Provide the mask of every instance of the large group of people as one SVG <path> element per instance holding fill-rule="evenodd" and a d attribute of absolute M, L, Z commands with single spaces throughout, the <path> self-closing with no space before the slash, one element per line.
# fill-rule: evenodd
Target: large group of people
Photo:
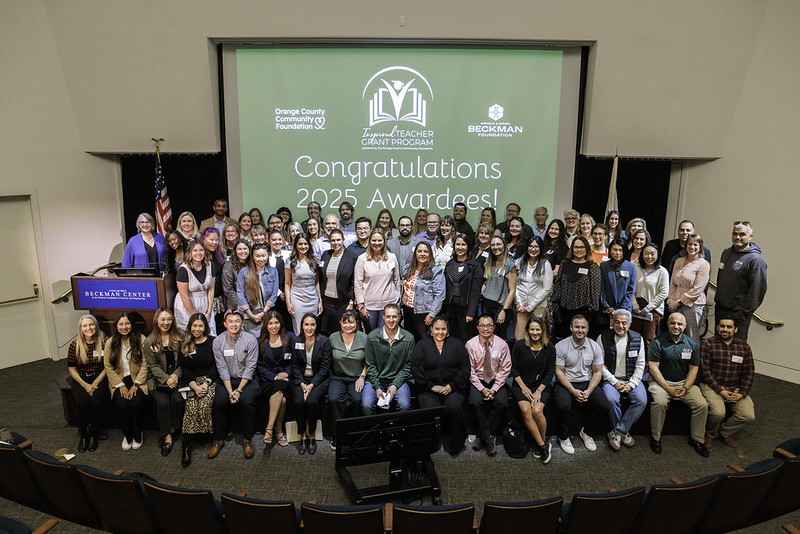
<path fill-rule="evenodd" d="M 716 438 L 737 447 L 734 435 L 755 416 L 749 395 L 754 363 L 746 339 L 750 319 L 766 293 L 766 267 L 747 220 L 734 223 L 731 246 L 722 253 L 716 295 L 716 335 L 701 340 L 711 256 L 690 220 L 680 222 L 679 237 L 661 247 L 651 241 L 644 219 L 633 218 L 624 229 L 618 212 L 609 213 L 602 224 L 572 209 L 552 221 L 545 207 L 534 209 L 532 225 L 525 224 L 519 204 L 509 204 L 499 226 L 494 209 L 485 207 L 475 230 L 467 220 L 467 207 L 459 202 L 446 216 L 424 210 L 397 218 L 384 209 L 375 224 L 345 201 L 336 215 L 322 216 L 321 206 L 311 202 L 306 221 L 296 222 L 286 207 L 265 218 L 255 208 L 234 219 L 227 217 L 227 201 L 216 200 L 213 215 L 197 224 L 193 213 L 183 212 L 166 238 L 154 232 L 153 218 L 143 213 L 124 253 L 123 266 L 152 268 L 175 275 L 178 291 L 173 308 L 156 311 L 151 332 L 139 332 L 129 312 L 119 314 L 107 339 L 94 316 L 83 316 L 68 358 L 73 393 L 79 408 L 79 452 L 97 450 L 102 405 L 113 398 L 123 431 L 122 449 L 138 449 L 142 444 L 141 414 L 143 397 L 151 394 L 156 406 L 162 455 L 167 455 L 180 434 L 183 466 L 190 465 L 193 438 L 206 434 L 213 439 L 207 458 L 215 458 L 225 444 L 230 409 L 241 410 L 244 457 L 253 457 L 257 399 L 264 398 L 269 408 L 263 442 L 286 447 L 285 415 L 290 402 L 301 438 L 299 454 L 316 453 L 317 423 L 326 400 L 334 428 L 337 419 L 394 408 L 445 406 L 442 443 L 452 455 L 466 447 L 465 408 L 472 410 L 478 423 L 472 448 L 496 455 L 495 437 L 502 432 L 510 399 L 518 406 L 520 420 L 530 435 L 534 456 L 547 464 L 552 456 L 544 407 L 552 398 L 555 434 L 564 453 L 573 454 L 569 422 L 574 401 L 588 405 L 587 420 L 578 434 L 588 450 L 596 450 L 595 436 L 604 436 L 613 450 L 636 443 L 629 432 L 652 398 L 650 447 L 661 453 L 661 432 L 670 399 L 685 402 L 691 409 L 690 446 L 705 456 Z"/>

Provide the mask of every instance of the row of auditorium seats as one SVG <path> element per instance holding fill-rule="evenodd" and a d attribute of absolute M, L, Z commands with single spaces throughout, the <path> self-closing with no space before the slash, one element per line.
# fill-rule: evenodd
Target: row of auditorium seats
<path fill-rule="evenodd" d="M 246 532 L 252 529 L 278 533 L 333 534 L 384 534 L 432 534 L 447 531 L 452 534 L 506 534 L 510 532 L 589 533 L 722 533 L 753 525 L 800 509 L 800 438 L 779 444 L 772 458 L 760 461 L 744 469 L 731 465 L 736 472 L 709 476 L 689 483 L 673 480 L 673 484 L 652 486 L 648 492 L 643 486 L 600 494 L 576 494 L 568 504 L 559 496 L 532 502 L 486 502 L 480 525 L 475 525 L 475 505 L 417 506 L 390 505 L 330 506 L 307 501 L 297 510 L 292 501 L 264 501 L 224 492 L 217 501 L 210 490 L 189 489 L 164 484 L 143 476 L 104 472 L 88 466 L 72 465 L 35 450 L 20 436 L 16 436 L 17 445 L 0 445 L 0 496 L 59 518 L 88 527 L 118 533 Z"/>

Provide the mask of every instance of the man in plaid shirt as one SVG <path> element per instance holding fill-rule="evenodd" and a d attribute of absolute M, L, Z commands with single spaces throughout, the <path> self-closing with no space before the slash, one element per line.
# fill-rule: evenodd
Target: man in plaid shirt
<path fill-rule="evenodd" d="M 704 445 L 710 449 L 714 439 L 718 437 L 728 446 L 736 448 L 738 444 L 733 436 L 755 419 L 753 400 L 748 396 L 753 383 L 754 365 L 752 353 L 748 343 L 734 336 L 738 330 L 734 319 L 722 314 L 718 320 L 716 337 L 704 339 L 701 345 L 701 390 L 709 406 Z M 724 421 L 727 406 L 731 409 L 731 415 Z"/>

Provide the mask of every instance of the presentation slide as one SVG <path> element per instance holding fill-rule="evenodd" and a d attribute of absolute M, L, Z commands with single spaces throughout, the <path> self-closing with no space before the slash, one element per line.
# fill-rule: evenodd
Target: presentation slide
<path fill-rule="evenodd" d="M 450 214 L 455 203 L 465 203 L 474 222 L 481 207 L 496 207 L 500 221 L 507 202 L 522 203 L 527 221 L 536 205 L 553 208 L 556 186 L 564 52 L 560 50 L 518 50 L 355 48 L 308 49 L 237 48 L 225 95 L 236 103 L 226 107 L 228 131 L 229 157 L 235 159 L 229 178 L 233 204 L 240 186 L 242 208 L 259 207 L 266 214 L 287 205 L 300 221 L 305 218 L 305 208 L 311 200 L 322 204 L 322 214 L 336 213 L 341 202 L 348 201 L 355 206 L 356 215 L 375 218 L 380 209 L 389 208 L 395 217 L 421 209 Z"/>

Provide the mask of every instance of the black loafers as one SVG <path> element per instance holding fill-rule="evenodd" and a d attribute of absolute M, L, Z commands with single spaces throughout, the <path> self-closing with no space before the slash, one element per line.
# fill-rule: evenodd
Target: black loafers
<path fill-rule="evenodd" d="M 662 450 L 661 441 L 655 439 L 651 437 L 650 442 L 650 447 L 653 452 L 657 454 L 661 454 Z"/>
<path fill-rule="evenodd" d="M 317 450 L 317 445 L 316 440 L 312 438 L 312 439 L 307 440 L 308 442 L 307 448 L 310 455 L 314 455 Z"/>
<path fill-rule="evenodd" d="M 704 457 L 708 457 L 710 454 L 708 450 L 703 443 L 697 441 L 689 437 L 688 443 L 700 456 Z"/>
<path fill-rule="evenodd" d="M 299 454 L 302 455 L 308 452 L 308 445 L 307 440 L 301 438 L 300 443 Z"/>

